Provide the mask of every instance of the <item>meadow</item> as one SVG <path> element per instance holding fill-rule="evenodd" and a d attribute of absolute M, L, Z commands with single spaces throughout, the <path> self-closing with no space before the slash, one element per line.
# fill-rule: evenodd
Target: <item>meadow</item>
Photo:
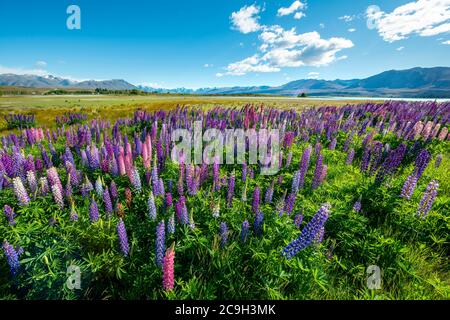
<path fill-rule="evenodd" d="M 0 98 L 2 118 L 12 112 L 18 116 L 3 122 L 0 158 L 0 239 L 2 246 L 0 261 L 0 299 L 449 299 L 450 161 L 450 104 L 431 102 L 326 102 L 315 100 L 282 98 L 186 97 L 11 97 Z M 280 163 L 276 175 L 260 175 L 261 164 L 210 164 L 176 163 L 171 158 L 171 133 L 178 128 L 192 129 L 195 121 L 201 121 L 203 129 L 254 128 L 277 128 L 280 133 Z M 26 116 L 34 113 L 33 123 Z M 246 141 L 247 155 L 251 143 Z"/>

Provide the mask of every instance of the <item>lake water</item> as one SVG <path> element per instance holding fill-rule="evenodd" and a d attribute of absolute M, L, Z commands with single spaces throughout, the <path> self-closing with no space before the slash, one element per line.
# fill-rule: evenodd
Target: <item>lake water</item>
<path fill-rule="evenodd" d="M 433 98 L 395 98 L 375 97 L 308 97 L 303 99 L 322 100 L 338 101 L 345 100 L 359 100 L 380 101 L 384 101 L 388 100 L 395 101 L 416 101 L 420 102 L 427 101 L 446 102 L 450 102 L 450 99 L 444 98 L 437 98 L 439 99 Z"/>

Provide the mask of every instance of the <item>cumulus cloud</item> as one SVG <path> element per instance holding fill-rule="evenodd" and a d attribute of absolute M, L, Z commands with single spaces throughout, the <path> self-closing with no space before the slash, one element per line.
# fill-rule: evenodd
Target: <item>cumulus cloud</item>
<path fill-rule="evenodd" d="M 263 27 L 258 23 L 259 18 L 258 14 L 261 12 L 261 8 L 255 5 L 246 6 L 242 7 L 239 11 L 232 13 L 230 18 L 234 28 L 242 33 L 246 34 L 249 33 L 258 31 Z"/>
<path fill-rule="evenodd" d="M 302 33 L 298 34 L 295 27 L 287 30 L 278 25 L 260 25 L 258 21 L 261 9 L 255 5 L 241 7 L 239 11 L 232 13 L 231 20 L 233 27 L 243 33 L 247 33 L 259 31 L 258 38 L 260 42 L 257 52 L 251 56 L 243 59 L 239 61 L 228 64 L 223 71 L 216 74 L 217 78 L 227 75 L 241 76 L 250 73 L 260 73 L 279 72 L 283 67 L 319 66 L 324 66 L 347 57 L 338 55 L 342 50 L 350 48 L 354 46 L 351 40 L 339 37 L 332 37 L 328 39 L 323 39 L 317 31 Z M 306 4 L 299 1 L 294 1 L 288 8 L 281 7 L 278 11 L 278 16 L 282 16 L 289 15 L 294 13 L 294 18 L 299 19 L 305 15 L 301 10 L 306 9 Z M 321 24 L 322 29 L 325 26 Z"/>
<path fill-rule="evenodd" d="M 305 4 L 300 1 L 296 0 L 298 1 L 294 1 L 289 7 L 282 7 L 278 9 L 278 11 L 277 15 L 280 16 L 284 16 L 292 14 L 297 11 L 299 10 L 303 10 L 306 6 Z M 301 17 L 301 15 L 299 18 L 295 18 L 298 19 L 302 18 Z"/>
<path fill-rule="evenodd" d="M 450 45 L 450 40 L 449 40 L 442 42 L 442 44 L 449 45 Z"/>
<path fill-rule="evenodd" d="M 226 67 L 226 73 L 219 73 L 215 75 L 219 77 L 226 75 L 232 75 L 239 76 L 244 75 L 248 73 L 255 72 L 267 73 L 272 72 L 277 72 L 281 70 L 277 67 L 268 65 L 267 63 L 263 63 L 258 55 L 256 54 L 252 56 L 237 62 L 231 63 Z"/>
<path fill-rule="evenodd" d="M 405 48 L 402 46 L 399 47 L 395 50 L 400 51 L 401 51 Z"/>
<path fill-rule="evenodd" d="M 353 42 L 345 38 L 333 37 L 329 39 L 322 39 L 319 33 L 315 31 L 301 34 L 297 33 L 295 28 L 287 30 L 277 25 L 265 28 L 265 30 L 258 36 L 262 44 L 259 48 L 259 53 L 240 61 L 228 65 L 225 72 L 220 75 L 244 75 L 251 72 L 278 72 L 284 67 L 319 66 L 324 66 L 341 59 L 345 59 L 347 56 L 337 56 L 341 50 L 353 47 Z"/>
<path fill-rule="evenodd" d="M 36 68 L 38 69 L 27 69 L 19 67 L 20 68 L 8 67 L 0 65 L 0 74 L 8 74 L 25 75 L 29 75 L 46 76 L 50 74 L 47 70 Z"/>
<path fill-rule="evenodd" d="M 304 12 L 296 12 L 294 15 L 294 19 L 298 20 L 305 16 Z"/>
<path fill-rule="evenodd" d="M 351 28 L 347 30 L 349 31 L 348 32 L 352 33 L 356 31 L 356 29 L 355 28 Z"/>
<path fill-rule="evenodd" d="M 213 64 L 209 64 L 207 63 L 203 65 L 205 69 L 206 68 L 209 68 L 215 66 Z"/>
<path fill-rule="evenodd" d="M 432 36 L 448 32 L 450 32 L 450 0 L 418 0 L 398 7 L 389 13 L 369 7 L 366 12 L 366 16 L 371 25 L 377 30 L 379 34 L 385 41 L 390 42 L 406 39 L 412 35 L 427 36 Z"/>

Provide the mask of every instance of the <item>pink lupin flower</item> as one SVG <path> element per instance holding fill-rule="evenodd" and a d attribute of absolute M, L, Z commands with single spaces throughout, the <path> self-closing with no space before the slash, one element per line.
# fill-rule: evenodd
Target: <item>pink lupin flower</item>
<path fill-rule="evenodd" d="M 122 176 L 126 174 L 125 164 L 124 159 L 123 151 L 122 149 L 118 156 L 119 172 L 121 176 Z"/>
<path fill-rule="evenodd" d="M 173 243 L 170 248 L 167 249 L 163 261 L 163 287 L 165 291 L 169 291 L 173 290 L 174 286 L 174 259 L 175 255 L 174 248 L 174 243 Z"/>

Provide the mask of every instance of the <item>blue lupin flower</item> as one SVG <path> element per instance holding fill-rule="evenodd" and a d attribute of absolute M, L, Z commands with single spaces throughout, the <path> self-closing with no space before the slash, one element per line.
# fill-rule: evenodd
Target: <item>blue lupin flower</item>
<path fill-rule="evenodd" d="M 304 228 L 301 233 L 299 237 L 290 243 L 282 250 L 282 254 L 288 259 L 290 259 L 296 255 L 299 251 L 309 246 L 316 238 L 323 227 L 325 223 L 329 216 L 330 204 L 325 204 L 321 206 L 321 207 L 311 220 Z"/>

